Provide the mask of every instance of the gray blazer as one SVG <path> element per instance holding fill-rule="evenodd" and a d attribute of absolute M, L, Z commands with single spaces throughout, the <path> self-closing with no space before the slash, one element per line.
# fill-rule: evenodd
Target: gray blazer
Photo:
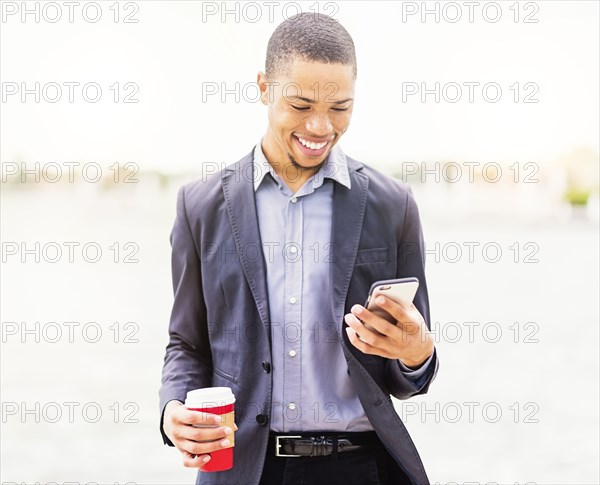
<path fill-rule="evenodd" d="M 197 484 L 259 484 L 268 441 L 272 380 L 267 363 L 271 362 L 270 321 L 265 268 L 254 197 L 252 178 L 253 152 L 208 178 L 187 184 L 180 189 L 177 202 L 177 217 L 171 234 L 174 301 L 169 328 L 170 339 L 166 351 L 160 395 L 161 416 L 167 402 L 173 399 L 184 401 L 188 390 L 213 386 L 231 387 L 236 397 L 235 466 L 229 471 L 198 474 Z M 414 303 L 429 325 L 429 304 L 424 272 L 424 246 L 417 206 L 407 185 L 347 156 L 351 190 L 335 183 L 331 240 L 335 252 L 330 268 L 332 285 L 331 305 L 339 326 L 338 331 L 350 375 L 369 420 L 387 449 L 415 485 L 429 483 L 419 455 L 405 427 L 394 408 L 390 396 L 403 399 L 426 392 L 437 371 L 437 355 L 418 386 L 403 375 L 396 361 L 362 353 L 350 343 L 345 331 L 343 316 L 356 303 L 363 304 L 372 283 L 377 280 L 414 276 L 421 282 Z M 165 444 L 173 445 L 163 432 L 161 419 L 160 428 Z"/>

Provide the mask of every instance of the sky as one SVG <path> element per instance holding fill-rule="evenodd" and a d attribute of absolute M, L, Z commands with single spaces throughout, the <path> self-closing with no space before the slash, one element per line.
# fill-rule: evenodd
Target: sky
<path fill-rule="evenodd" d="M 135 162 L 143 170 L 158 170 L 170 173 L 200 170 L 203 162 L 230 164 L 249 152 L 266 130 L 266 107 L 256 100 L 255 75 L 264 68 L 265 47 L 274 28 L 299 8 L 333 15 L 351 32 L 357 49 L 358 73 L 353 120 L 341 143 L 347 154 L 378 167 L 392 167 L 400 161 L 430 161 L 461 160 L 508 163 L 548 163 L 580 146 L 598 150 L 599 116 L 599 3 L 594 1 L 488 2 L 426 2 L 242 2 L 146 1 L 138 2 L 99 2 L 97 8 L 84 2 L 70 13 L 66 2 L 54 2 L 58 7 L 28 1 L 29 14 L 22 17 L 21 2 L 3 2 L 0 28 L 2 97 L 1 162 L 97 162 L 106 167 L 116 162 Z M 237 91 L 239 99 L 231 92 L 221 99 L 223 90 Z M 73 102 L 69 102 L 69 85 L 72 89 Z M 30 89 L 23 103 L 23 89 Z"/>

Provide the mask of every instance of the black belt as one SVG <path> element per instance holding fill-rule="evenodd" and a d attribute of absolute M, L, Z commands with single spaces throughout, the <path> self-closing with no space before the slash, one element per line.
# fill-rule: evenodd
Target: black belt
<path fill-rule="evenodd" d="M 296 457 L 310 457 L 336 455 L 338 453 L 360 450 L 382 444 L 374 431 L 368 432 L 336 433 L 327 432 L 321 433 L 301 433 L 279 434 L 271 432 L 270 437 L 271 444 L 274 445 L 275 452 L 275 456 L 287 458 Z"/>

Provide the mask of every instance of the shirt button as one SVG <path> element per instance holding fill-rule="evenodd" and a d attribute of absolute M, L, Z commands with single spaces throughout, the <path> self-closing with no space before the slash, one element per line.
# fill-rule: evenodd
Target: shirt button
<path fill-rule="evenodd" d="M 297 353 L 295 353 L 297 352 L 293 349 L 289 351 L 289 356 L 291 357 L 295 357 Z"/>
<path fill-rule="evenodd" d="M 297 197 L 293 197 L 289 200 L 293 203 L 296 203 L 297 201 Z"/>
<path fill-rule="evenodd" d="M 297 302 L 297 298 L 295 297 L 291 297 L 289 300 L 289 301 L 291 304 L 295 304 Z"/>
<path fill-rule="evenodd" d="M 288 408 L 292 410 L 295 410 L 296 408 L 296 404 L 292 402 L 288 404 Z"/>
<path fill-rule="evenodd" d="M 291 246 L 290 248 L 290 252 L 294 254 L 297 253 L 298 250 L 296 246 Z"/>
<path fill-rule="evenodd" d="M 265 372 L 265 373 L 269 373 L 271 369 L 271 366 L 269 362 L 265 361 L 262 362 L 262 367 Z"/>
<path fill-rule="evenodd" d="M 256 420 L 258 424 L 262 426 L 266 425 L 268 421 L 268 417 L 266 415 L 262 414 L 258 414 L 256 417 Z"/>

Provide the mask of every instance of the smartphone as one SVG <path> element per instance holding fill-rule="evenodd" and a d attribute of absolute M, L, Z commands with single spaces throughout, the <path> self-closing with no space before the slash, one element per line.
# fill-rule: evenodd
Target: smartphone
<path fill-rule="evenodd" d="M 384 310 L 375 303 L 376 296 L 383 295 L 404 306 L 410 306 L 416 294 L 419 284 L 418 278 L 413 277 L 405 278 L 377 281 L 372 284 L 364 307 L 394 324 L 395 320 Z M 366 327 L 374 331 L 369 325 L 365 324 Z"/>

